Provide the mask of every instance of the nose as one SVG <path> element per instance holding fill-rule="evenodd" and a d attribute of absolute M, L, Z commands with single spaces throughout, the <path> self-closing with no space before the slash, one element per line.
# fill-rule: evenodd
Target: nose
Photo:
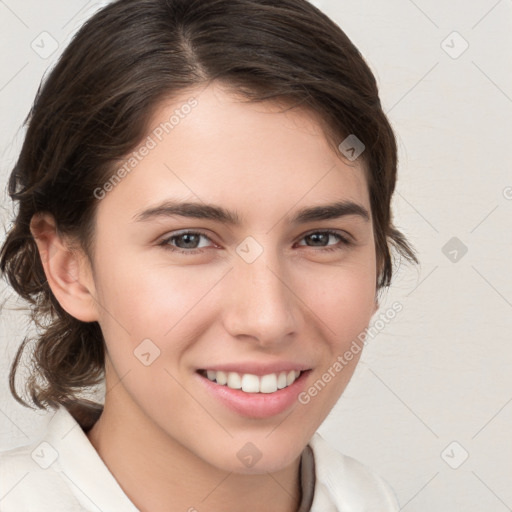
<path fill-rule="evenodd" d="M 290 342 L 299 328 L 300 310 L 298 306 L 300 302 L 294 294 L 290 276 L 285 270 L 285 266 L 277 255 L 272 255 L 269 250 L 265 250 L 255 261 L 249 263 L 242 258 L 235 258 L 234 267 L 225 283 L 225 296 L 229 298 L 223 305 L 223 315 L 225 328 L 233 337 L 244 338 L 267 348 L 277 347 Z"/>

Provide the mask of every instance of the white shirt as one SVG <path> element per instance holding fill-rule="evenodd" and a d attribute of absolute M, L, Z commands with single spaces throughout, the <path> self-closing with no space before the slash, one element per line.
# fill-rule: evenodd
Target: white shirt
<path fill-rule="evenodd" d="M 124 492 L 95 449 L 80 426 L 66 408 L 61 406 L 49 422 L 45 433 L 33 442 L 0 453 L 0 512 L 140 512 Z M 399 508 L 395 494 L 384 480 L 362 463 L 333 449 L 319 434 L 315 433 L 309 444 L 313 454 L 314 464 L 314 493 L 310 512 L 397 512 Z"/>

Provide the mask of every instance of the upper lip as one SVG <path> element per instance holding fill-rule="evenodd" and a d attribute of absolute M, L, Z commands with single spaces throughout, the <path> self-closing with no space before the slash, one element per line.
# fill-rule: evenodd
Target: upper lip
<path fill-rule="evenodd" d="M 304 364 L 289 362 L 262 363 L 250 362 L 244 363 L 228 363 L 212 364 L 199 368 L 198 371 L 202 370 L 211 371 L 235 372 L 241 374 L 251 374 L 259 376 L 275 373 L 288 372 L 292 370 L 305 371 L 310 369 L 310 367 Z"/>

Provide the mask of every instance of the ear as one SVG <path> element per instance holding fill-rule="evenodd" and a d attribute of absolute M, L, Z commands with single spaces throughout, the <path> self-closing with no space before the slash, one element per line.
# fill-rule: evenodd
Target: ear
<path fill-rule="evenodd" d="M 98 320 L 93 276 L 89 261 L 83 251 L 76 249 L 71 250 L 71 245 L 67 243 L 58 232 L 54 218 L 51 214 L 44 212 L 38 212 L 31 218 L 30 229 L 37 246 L 48 283 L 55 297 L 63 309 L 77 319 L 86 322 L 90 322 Z"/>

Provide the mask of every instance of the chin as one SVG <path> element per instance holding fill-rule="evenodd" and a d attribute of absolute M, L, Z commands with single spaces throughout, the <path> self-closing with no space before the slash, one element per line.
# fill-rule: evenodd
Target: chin
<path fill-rule="evenodd" d="M 260 437 L 254 436 L 250 437 L 244 436 L 242 440 L 231 439 L 226 447 L 225 451 L 213 453 L 209 463 L 222 470 L 240 474 L 264 474 L 277 472 L 286 468 L 299 458 L 308 441 L 301 444 L 302 439 L 294 438 L 290 435 L 286 438 L 288 442 L 283 441 L 283 436 L 266 433 Z M 269 438 L 275 436 L 274 440 Z"/>

